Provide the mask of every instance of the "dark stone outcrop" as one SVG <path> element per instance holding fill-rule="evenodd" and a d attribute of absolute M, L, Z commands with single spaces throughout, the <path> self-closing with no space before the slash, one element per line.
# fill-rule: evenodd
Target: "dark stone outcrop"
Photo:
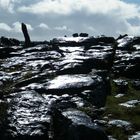
<path fill-rule="evenodd" d="M 81 38 L 81 35 L 80 37 L 75 34 L 74 35 L 73 40 L 70 36 L 70 39 L 69 37 L 55 38 L 52 40 L 51 39 L 51 44 L 56 44 L 60 46 L 85 46 L 100 45 L 109 45 L 113 43 L 115 43 L 115 39 L 112 37 L 108 37 L 104 36 L 96 37 L 90 36 L 92 37 L 87 37 L 87 34 L 86 36 L 84 32 Z M 76 37 L 76 41 L 75 39 Z"/>
<path fill-rule="evenodd" d="M 26 47 L 30 47 L 31 46 L 31 42 L 30 37 L 28 33 L 28 31 L 26 26 L 23 22 L 21 26 L 22 30 L 25 40 L 25 45 Z"/>
<path fill-rule="evenodd" d="M 140 38 L 138 37 L 129 36 L 125 36 L 122 38 L 117 40 L 118 45 L 116 53 L 115 58 L 113 69 L 114 73 L 117 75 L 125 76 L 131 78 L 135 78 L 133 77 L 137 78 L 140 77 L 140 72 L 139 74 L 140 68 L 140 64 L 139 62 L 140 58 L 139 47 L 140 41 L 139 43 Z"/>
<path fill-rule="evenodd" d="M 2 46 L 4 47 L 0 47 L 0 59 L 6 58 L 9 57 L 18 56 L 20 55 L 16 52 L 21 48 L 19 46 L 19 48 L 12 46 Z"/>
<path fill-rule="evenodd" d="M 88 34 L 86 33 L 80 33 L 79 36 L 82 37 L 88 37 Z"/>
<path fill-rule="evenodd" d="M 33 91 L 23 91 L 25 92 L 21 92 L 13 94 L 13 95 L 11 94 L 9 99 L 12 104 L 12 105 L 9 109 L 9 114 L 8 118 L 9 122 L 9 126 L 7 132 L 9 136 L 9 137 L 13 138 L 12 137 L 19 140 L 29 139 L 30 140 L 33 138 L 37 139 L 38 138 L 45 140 L 45 139 L 47 140 L 48 139 L 49 121 L 50 118 L 49 113 L 49 102 L 48 104 L 49 99 L 48 97 L 48 101 L 43 99 L 44 98 L 37 93 Z"/>
<path fill-rule="evenodd" d="M 0 114 L 0 123 L 3 127 L 0 126 L 0 139 L 23 140 L 39 139 L 48 140 L 91 140 L 95 139 L 100 140 L 108 140 L 107 134 L 103 131 L 104 127 L 108 127 L 107 120 L 109 123 L 110 116 L 105 116 L 106 120 L 100 120 L 102 114 L 105 114 L 106 108 L 104 107 L 106 102 L 107 96 L 111 94 L 111 84 L 115 87 L 117 92 L 121 93 L 126 96 L 131 84 L 132 88 L 139 90 L 139 64 L 140 56 L 139 49 L 140 51 L 139 37 L 121 36 L 116 40 L 112 37 L 101 36 L 97 37 L 81 37 L 68 37 L 56 38 L 49 42 L 33 42 L 34 46 L 28 46 L 28 48 L 21 46 L 5 46 L 1 44 L 0 51 L 0 92 L 1 96 L 0 105 L 2 106 L 3 102 L 7 104 L 7 108 L 0 109 L 0 113 L 5 112 L 6 119 L 2 119 Z M 139 100 L 131 100 L 123 103 L 119 102 L 119 106 L 128 107 L 134 107 L 139 104 Z M 137 79 L 130 83 L 120 78 L 119 76 L 126 77 L 136 77 Z M 132 42 L 131 44 L 133 49 L 127 48 L 128 42 Z M 110 122 L 111 127 L 114 127 L 114 122 Z M 112 77 L 115 79 L 112 84 Z"/>
<path fill-rule="evenodd" d="M 78 37 L 78 33 L 75 33 L 71 36 L 75 37 Z"/>
<path fill-rule="evenodd" d="M 107 136 L 106 135 L 101 128 L 100 129 L 98 125 L 97 127 L 97 124 L 92 123 L 91 118 L 87 115 L 84 113 L 80 111 L 71 109 L 71 110 L 64 111 L 61 115 L 61 112 L 57 110 L 54 111 L 52 116 L 52 125 L 54 129 L 54 135 L 53 139 L 56 140 L 90 140 L 94 139 L 103 140 L 108 140 Z"/>
<path fill-rule="evenodd" d="M 116 39 L 118 40 L 123 38 L 129 35 L 126 34 L 125 35 L 121 35 Z"/>
<path fill-rule="evenodd" d="M 16 46 L 20 45 L 20 41 L 16 39 L 12 38 L 7 38 L 3 36 L 0 38 L 0 42 L 1 46 Z"/>

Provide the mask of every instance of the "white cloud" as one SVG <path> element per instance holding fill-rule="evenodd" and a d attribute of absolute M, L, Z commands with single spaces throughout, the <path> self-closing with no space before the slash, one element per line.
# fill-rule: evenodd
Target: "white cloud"
<path fill-rule="evenodd" d="M 129 34 L 134 35 L 140 35 L 140 26 L 130 26 L 129 30 L 128 31 Z"/>
<path fill-rule="evenodd" d="M 65 25 L 61 26 L 57 26 L 52 29 L 59 31 L 64 31 L 73 32 L 73 30 L 69 28 Z"/>
<path fill-rule="evenodd" d="M 16 32 L 21 32 L 21 23 L 17 22 L 13 23 L 12 27 L 13 25 L 13 31 Z"/>
<path fill-rule="evenodd" d="M 95 28 L 91 26 L 87 26 L 87 29 L 93 32 L 96 32 L 97 34 L 97 30 Z M 85 26 L 86 26 L 86 25 L 85 24 Z"/>
<path fill-rule="evenodd" d="M 140 19 L 140 6 L 136 4 L 128 3 L 125 2 L 121 0 L 41 0 L 41 1 L 31 4 L 24 6 L 18 8 L 18 11 L 25 13 L 31 13 L 37 15 L 59 15 L 63 21 L 65 17 L 73 15 L 73 16 L 80 15 L 80 17 L 76 19 L 76 18 L 71 21 L 75 23 L 76 24 L 72 26 L 81 26 L 76 28 L 82 29 L 82 23 L 79 23 L 78 19 L 81 18 L 86 19 L 88 16 L 94 19 L 89 19 L 84 21 L 84 24 L 89 25 L 86 30 L 84 26 L 85 31 L 88 31 L 100 34 L 104 34 L 115 35 L 121 32 L 122 33 L 129 33 L 140 34 L 139 30 L 139 26 L 135 26 L 130 24 L 128 21 L 130 19 L 136 18 Z M 68 28 L 69 23 L 61 27 L 56 27 L 53 29 L 60 31 L 68 30 L 71 31 Z M 101 17 L 101 18 L 95 21 L 94 18 L 98 17 L 96 16 Z M 104 17 L 104 20 L 100 19 Z M 92 24 L 91 26 L 91 21 L 93 22 Z"/>
<path fill-rule="evenodd" d="M 83 10 L 89 14 L 101 13 L 102 14 L 113 14 L 121 16 L 123 15 L 126 18 L 134 17 L 135 16 L 139 16 L 139 12 L 140 8 L 137 5 L 133 4 L 126 3 L 120 0 L 43 0 L 41 1 L 36 3 L 28 6 L 23 6 L 18 9 L 19 11 L 24 12 L 29 12 L 35 14 L 40 14 L 53 13 L 57 14 L 64 15 L 70 14 L 78 11 L 82 11 Z"/>
<path fill-rule="evenodd" d="M 124 30 L 115 31 L 119 34 L 126 34 L 126 33 L 130 35 L 137 35 L 135 36 L 140 35 L 140 24 L 139 26 L 137 25 L 131 25 L 130 23 L 126 22 L 125 25 L 127 28 L 127 30 L 122 31 Z"/>
<path fill-rule="evenodd" d="M 58 26 L 53 28 L 56 30 L 61 30 L 59 31 L 64 30 L 68 30 L 67 26 L 63 25 L 64 26 Z"/>
<path fill-rule="evenodd" d="M 7 10 L 11 13 L 15 12 L 14 11 L 14 7 L 15 3 L 18 3 L 22 0 L 0 0 L 0 8 Z"/>
<path fill-rule="evenodd" d="M 74 32 L 86 32 L 90 35 L 98 35 L 102 34 L 112 36 L 117 36 L 120 34 L 125 34 L 125 33 L 133 35 L 140 35 L 140 5 L 136 4 L 129 3 L 122 0 L 37 0 L 31 1 L 27 0 L 21 1 L 23 0 L 0 0 L 0 17 L 2 24 L 0 24 L 0 30 L 5 30 L 5 36 L 10 34 L 15 35 L 22 35 L 21 30 L 21 25 L 18 21 L 22 21 L 26 23 L 31 23 L 27 27 L 30 32 L 31 36 L 37 38 L 45 39 L 65 35 L 69 36 Z M 7 14 L 6 10 L 10 12 L 15 12 L 12 14 Z M 134 24 L 134 20 L 135 22 L 137 24 Z M 1 34 L 4 34 L 2 31 Z M 7 30 L 7 34 L 6 33 Z"/>
<path fill-rule="evenodd" d="M 33 4 L 32 4 L 28 6 L 23 6 L 19 8 L 19 11 L 24 12 L 28 12 L 36 14 L 40 14 L 51 13 L 51 12 L 61 14 L 66 14 L 71 12 L 71 2 L 67 0 L 66 1 L 64 0 L 63 1 L 59 0 L 43 0 L 37 3 Z"/>
<path fill-rule="evenodd" d="M 10 26 L 5 23 L 0 23 L 0 30 L 6 31 L 10 32 L 12 29 Z"/>
<path fill-rule="evenodd" d="M 9 32 L 13 32 L 18 33 L 22 32 L 21 29 L 21 23 L 20 22 L 16 22 L 14 23 L 13 23 L 11 27 L 7 24 L 5 23 L 0 23 L 0 30 L 6 31 Z M 28 30 L 33 31 L 34 30 L 32 26 L 30 24 L 26 24 Z"/>
<path fill-rule="evenodd" d="M 48 25 L 44 23 L 40 23 L 38 26 L 39 28 L 44 29 L 50 29 Z"/>
<path fill-rule="evenodd" d="M 12 30 L 15 32 L 21 32 L 21 23 L 19 22 L 15 22 L 14 24 L 13 22 L 13 26 Z M 33 31 L 34 30 L 32 26 L 30 24 L 26 24 L 28 30 Z"/>

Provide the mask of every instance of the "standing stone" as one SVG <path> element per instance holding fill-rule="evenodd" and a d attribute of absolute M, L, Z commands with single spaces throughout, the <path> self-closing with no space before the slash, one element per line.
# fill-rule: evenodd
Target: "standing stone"
<path fill-rule="evenodd" d="M 22 31 L 24 35 L 25 41 L 25 46 L 28 47 L 31 45 L 30 37 L 28 33 L 28 31 L 26 26 L 23 22 L 22 24 Z"/>

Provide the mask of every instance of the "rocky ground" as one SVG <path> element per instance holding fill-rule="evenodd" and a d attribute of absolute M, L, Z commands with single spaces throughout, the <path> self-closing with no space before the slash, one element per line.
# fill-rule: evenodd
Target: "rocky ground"
<path fill-rule="evenodd" d="M 32 138 L 36 140 L 40 139 L 43 140 L 90 140 L 94 139 L 99 140 L 140 140 L 140 58 L 140 38 L 125 35 L 115 39 L 111 37 L 67 37 L 54 39 L 49 42 L 37 43 L 32 47 L 27 48 L 16 40 L 1 38 L 0 49 L 0 136 L 1 140 L 31 140 Z"/>

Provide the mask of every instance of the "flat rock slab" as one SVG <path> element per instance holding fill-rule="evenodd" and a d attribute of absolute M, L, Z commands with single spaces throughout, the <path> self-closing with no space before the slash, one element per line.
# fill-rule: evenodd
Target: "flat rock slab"
<path fill-rule="evenodd" d="M 64 116 L 71 120 L 74 124 L 81 125 L 91 126 L 96 125 L 92 123 L 92 119 L 87 115 L 83 112 L 78 110 L 71 109 L 71 110 L 64 111 L 63 114 Z"/>
<path fill-rule="evenodd" d="M 78 74 L 80 75 L 63 75 L 55 77 L 54 79 L 48 82 L 48 84 L 47 89 L 50 90 L 57 90 L 72 89 L 83 89 L 87 87 L 89 88 L 97 85 L 100 83 L 101 84 L 103 82 L 101 77 L 97 76 L 92 76 L 92 77 L 88 75 Z"/>
<path fill-rule="evenodd" d="M 128 108 L 132 108 L 135 107 L 140 104 L 140 100 L 131 100 L 124 103 L 121 103 L 120 105 Z"/>
<path fill-rule="evenodd" d="M 128 140 L 140 140 L 140 132 L 136 132 L 136 134 L 129 137 Z"/>
<path fill-rule="evenodd" d="M 131 130 L 132 126 L 133 125 L 129 122 L 122 120 L 112 120 L 108 122 L 109 125 L 118 127 L 123 128 L 126 130 Z"/>

